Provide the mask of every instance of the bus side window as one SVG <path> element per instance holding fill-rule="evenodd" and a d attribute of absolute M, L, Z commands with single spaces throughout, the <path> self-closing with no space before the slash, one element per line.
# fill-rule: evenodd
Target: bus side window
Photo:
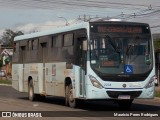
<path fill-rule="evenodd" d="M 16 43 L 14 43 L 13 47 L 13 51 L 16 52 Z"/>
<path fill-rule="evenodd" d="M 51 48 L 55 47 L 56 43 L 57 36 L 52 36 L 51 39 Z"/>
<path fill-rule="evenodd" d="M 32 50 L 31 55 L 32 53 L 32 59 L 33 61 L 37 61 L 38 59 L 38 44 L 39 40 L 38 39 L 34 39 L 33 41 L 32 39 Z"/>
<path fill-rule="evenodd" d="M 21 57 L 19 54 L 19 42 L 15 42 L 14 45 L 14 52 L 12 61 L 15 62 L 15 63 L 20 61 L 20 57 Z"/>
<path fill-rule="evenodd" d="M 25 58 L 26 54 L 25 55 L 26 46 L 21 46 L 21 51 L 20 49 L 21 53 L 20 55 L 21 57 L 20 58 L 22 63 L 26 62 L 25 61 L 26 56 Z"/>
<path fill-rule="evenodd" d="M 34 44 L 34 40 L 32 40 L 31 43 L 31 50 L 33 50 Z"/>
<path fill-rule="evenodd" d="M 74 49 L 73 51 L 74 47 L 74 34 L 72 33 L 66 33 L 68 34 L 64 34 L 63 37 L 63 46 L 62 50 L 63 58 L 69 63 L 73 63 Z"/>
<path fill-rule="evenodd" d="M 63 36 L 62 35 L 58 35 L 56 38 L 55 45 L 55 47 L 59 48 L 62 47 L 62 38 Z"/>
<path fill-rule="evenodd" d="M 19 43 L 17 41 L 16 46 L 16 52 L 20 51 L 19 50 Z"/>

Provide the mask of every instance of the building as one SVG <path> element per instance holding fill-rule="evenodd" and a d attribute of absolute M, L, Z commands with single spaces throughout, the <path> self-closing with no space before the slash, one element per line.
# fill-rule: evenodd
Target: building
<path fill-rule="evenodd" d="M 8 47 L 1 47 L 3 46 L 0 47 L 1 53 L 1 57 L 0 58 L 2 62 L 2 66 L 1 71 L 5 71 L 5 74 L 10 75 L 11 75 L 12 71 L 11 73 L 12 69 L 12 63 L 13 49 Z"/>

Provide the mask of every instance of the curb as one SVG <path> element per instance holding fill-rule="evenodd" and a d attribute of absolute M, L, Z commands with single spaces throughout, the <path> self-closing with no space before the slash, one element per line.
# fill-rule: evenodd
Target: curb
<path fill-rule="evenodd" d="M 160 97 L 154 97 L 154 100 L 159 102 L 160 101 Z"/>
<path fill-rule="evenodd" d="M 13 86 L 10 84 L 0 84 L 0 86 Z"/>

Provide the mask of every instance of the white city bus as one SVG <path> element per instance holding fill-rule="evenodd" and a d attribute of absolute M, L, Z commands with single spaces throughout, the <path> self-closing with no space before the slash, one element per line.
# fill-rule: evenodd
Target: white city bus
<path fill-rule="evenodd" d="M 15 37 L 14 42 L 14 50 L 12 72 L 12 87 L 21 92 L 28 92 L 29 98 L 32 101 L 38 98 L 49 95 L 64 97 L 65 99 L 65 103 L 71 107 L 76 107 L 80 100 L 114 100 L 118 102 L 121 107 L 129 108 L 131 105 L 133 100 L 137 98 L 153 98 L 155 88 L 154 84 L 155 72 L 155 64 L 153 42 L 151 35 L 149 24 L 118 21 L 103 21 L 99 22 L 86 22 L 69 26 L 62 28 L 53 29 L 48 31 L 34 33 Z"/>

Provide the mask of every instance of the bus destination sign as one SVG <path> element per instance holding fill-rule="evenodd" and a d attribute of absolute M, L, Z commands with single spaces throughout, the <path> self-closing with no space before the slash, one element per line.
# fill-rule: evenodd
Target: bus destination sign
<path fill-rule="evenodd" d="M 135 27 L 127 26 L 98 26 L 98 32 L 103 33 L 109 32 L 110 33 L 142 33 L 142 28 L 141 27 L 137 27 L 133 26 Z"/>

